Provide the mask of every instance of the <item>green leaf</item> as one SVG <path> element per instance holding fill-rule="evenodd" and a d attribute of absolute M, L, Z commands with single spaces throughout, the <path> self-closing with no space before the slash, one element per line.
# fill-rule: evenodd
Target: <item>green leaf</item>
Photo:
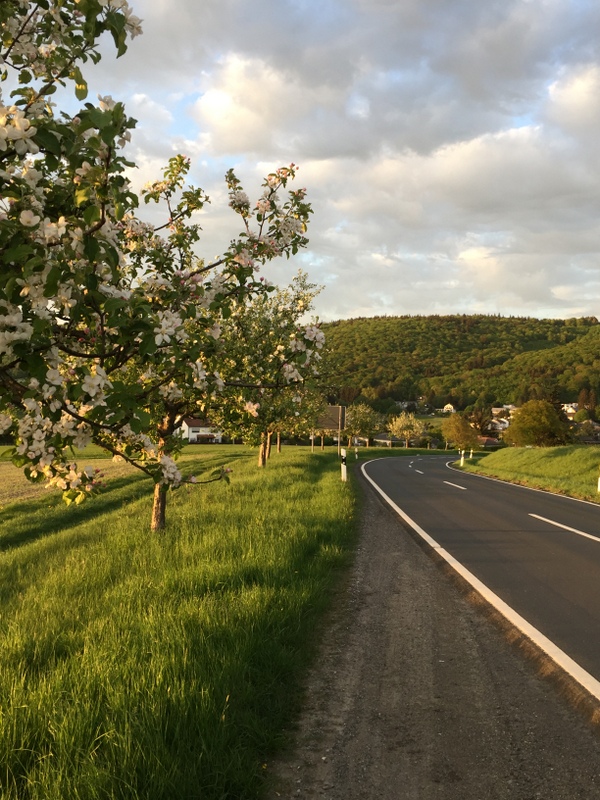
<path fill-rule="evenodd" d="M 91 191 L 90 187 L 84 187 L 76 190 L 75 193 L 75 202 L 78 207 L 89 201 Z"/>
<path fill-rule="evenodd" d="M 72 76 L 75 81 L 75 93 L 78 100 L 84 100 L 87 96 L 88 92 L 88 88 L 87 83 L 83 77 L 79 67 L 75 67 Z"/>
<path fill-rule="evenodd" d="M 112 120 L 110 112 L 105 112 L 98 108 L 92 106 L 88 106 L 88 111 L 86 115 L 94 127 L 101 131 L 104 128 L 111 124 Z"/>
<path fill-rule="evenodd" d="M 39 128 L 34 136 L 32 137 L 35 143 L 43 150 L 56 156 L 60 156 L 62 152 L 60 141 L 50 130 L 43 128 Z"/>
<path fill-rule="evenodd" d="M 127 306 L 127 302 L 123 299 L 119 298 L 108 298 L 104 304 L 105 310 L 110 314 L 111 314 L 120 309 Z"/>
<path fill-rule="evenodd" d="M 87 259 L 93 262 L 97 260 L 100 253 L 100 246 L 97 240 L 93 236 L 89 235 L 85 237 L 84 246 L 84 253 Z"/>
<path fill-rule="evenodd" d="M 36 353 L 29 353 L 25 359 L 28 369 L 32 376 L 37 378 L 40 382 L 44 382 L 48 367 L 48 366 L 44 358 Z"/>
<path fill-rule="evenodd" d="M 44 291 L 44 297 L 51 297 L 55 295 L 57 290 L 58 284 L 60 280 L 61 276 L 61 269 L 55 265 L 51 269 L 46 280 L 46 283 Z"/>
<path fill-rule="evenodd" d="M 91 227 L 101 219 L 102 213 L 100 207 L 92 205 L 85 209 L 83 214 L 83 218 L 87 226 Z"/>
<path fill-rule="evenodd" d="M 144 338 L 141 343 L 139 351 L 141 356 L 145 356 L 154 354 L 157 349 L 154 333 L 152 333 Z"/>
<path fill-rule="evenodd" d="M 118 251 L 113 247 L 109 245 L 105 247 L 104 256 L 106 261 L 111 267 L 116 268 L 119 264 L 119 260 L 120 260 Z"/>
<path fill-rule="evenodd" d="M 22 243 L 5 251 L 3 255 L 3 260 L 5 264 L 16 263 L 22 263 L 28 255 L 35 251 L 31 244 Z"/>
<path fill-rule="evenodd" d="M 142 410 L 136 411 L 136 416 L 131 418 L 130 425 L 132 429 L 135 433 L 140 433 L 145 432 L 148 428 L 151 422 L 151 418 L 150 414 Z"/>

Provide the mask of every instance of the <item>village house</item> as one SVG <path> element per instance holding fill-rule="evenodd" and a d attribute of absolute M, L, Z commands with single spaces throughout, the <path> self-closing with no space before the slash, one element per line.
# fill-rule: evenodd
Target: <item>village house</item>
<path fill-rule="evenodd" d="M 223 434 L 213 426 L 205 419 L 185 418 L 181 425 L 174 433 L 180 436 L 190 444 L 211 443 L 222 443 Z"/>
<path fill-rule="evenodd" d="M 562 404 L 562 410 L 569 420 L 572 421 L 579 409 L 579 406 L 577 402 L 573 403 Z"/>

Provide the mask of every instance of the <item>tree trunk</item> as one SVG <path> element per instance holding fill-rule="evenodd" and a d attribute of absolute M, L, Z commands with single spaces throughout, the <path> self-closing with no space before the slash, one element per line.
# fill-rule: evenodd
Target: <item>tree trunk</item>
<path fill-rule="evenodd" d="M 267 434 L 266 456 L 267 459 L 269 459 L 271 455 L 272 432 L 273 431 L 269 431 Z"/>
<path fill-rule="evenodd" d="M 154 487 L 152 515 L 151 522 L 151 531 L 157 531 L 164 530 L 166 526 L 167 486 L 157 483 Z M 169 455 L 169 443 L 174 431 L 176 415 L 176 409 L 170 408 L 157 429 L 158 437 L 157 445 L 159 457 L 164 454 Z"/>
<path fill-rule="evenodd" d="M 164 530 L 166 523 L 167 487 L 157 483 L 154 487 L 153 503 L 151 525 L 151 531 L 157 531 Z"/>
<path fill-rule="evenodd" d="M 321 435 L 321 450 L 323 451 L 325 450 L 324 437 L 325 439 L 324 435 Z"/>
<path fill-rule="evenodd" d="M 280 453 L 281 453 L 281 434 L 279 430 L 277 433 L 277 452 Z"/>
<path fill-rule="evenodd" d="M 262 468 L 266 466 L 267 452 L 267 437 L 264 431 L 261 435 L 258 458 L 258 466 Z"/>

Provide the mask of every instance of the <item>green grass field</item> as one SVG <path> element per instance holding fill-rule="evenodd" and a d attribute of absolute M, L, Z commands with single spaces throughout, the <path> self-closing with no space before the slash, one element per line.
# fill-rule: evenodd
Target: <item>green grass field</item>
<path fill-rule="evenodd" d="M 315 653 L 320 622 L 355 547 L 355 482 L 341 483 L 337 448 L 286 447 L 261 471 L 255 466 L 256 452 L 241 447 L 215 446 L 188 448 L 179 461 L 184 473 L 200 475 L 222 465 L 233 468 L 232 482 L 182 488 L 170 496 L 165 533 L 150 534 L 151 481 L 125 464 L 113 464 L 92 448 L 80 460 L 105 465 L 107 487 L 101 495 L 80 506 L 65 507 L 58 493 L 30 484 L 33 495 L 23 496 L 22 475 L 8 462 L 0 464 L 0 796 L 4 800 L 210 800 L 261 798 L 270 758 L 280 749 L 301 702 L 300 682 Z M 594 448 L 566 447 L 542 449 L 504 449 L 464 468 L 597 501 L 599 451 Z M 452 453 L 452 451 L 347 447 L 349 468 L 359 459 Z"/>
<path fill-rule="evenodd" d="M 265 470 L 255 467 L 255 453 L 244 448 L 214 446 L 182 457 L 183 470 L 190 473 L 225 465 L 233 467 L 232 482 L 180 489 L 169 498 L 166 533 L 149 533 L 151 483 L 133 472 L 110 479 L 104 493 L 79 507 L 65 507 L 57 495 L 43 492 L 25 502 L 6 503 L 0 512 L 0 794 L 3 800 L 173 800 L 259 797 L 270 757 L 283 744 L 285 729 L 300 705 L 299 681 L 313 655 L 318 625 L 343 566 L 349 563 L 355 539 L 353 484 L 342 484 L 337 453 L 290 447 L 274 454 Z"/>
<path fill-rule="evenodd" d="M 495 477 L 535 488 L 539 488 L 594 502 L 600 502 L 598 487 L 600 460 L 600 448 L 592 446 L 563 446 L 543 448 L 506 448 L 483 456 L 474 463 L 466 462 L 464 469 Z"/>

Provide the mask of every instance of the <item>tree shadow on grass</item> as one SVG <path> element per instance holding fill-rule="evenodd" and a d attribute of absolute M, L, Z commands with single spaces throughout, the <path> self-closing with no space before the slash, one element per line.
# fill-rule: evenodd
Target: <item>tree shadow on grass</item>
<path fill-rule="evenodd" d="M 11 504 L 0 510 L 0 552 L 31 543 L 39 539 L 68 529 L 88 521 L 96 520 L 143 498 L 151 498 L 153 485 L 151 478 L 140 472 L 133 472 L 127 476 L 109 479 L 106 488 L 102 489 L 98 496 L 89 498 L 86 502 L 78 506 L 74 504 L 67 506 L 63 501 L 60 492 L 53 492 L 41 497 Z M 216 453 L 208 458 L 191 459 L 183 458 L 181 464 L 182 471 L 187 477 L 224 466 L 230 461 L 247 457 L 247 453 Z"/>
<path fill-rule="evenodd" d="M 31 543 L 45 536 L 52 535 L 90 520 L 95 520 L 143 497 L 151 497 L 152 481 L 146 476 L 138 473 L 120 478 L 111 480 L 107 488 L 103 490 L 101 497 L 91 498 L 81 505 L 65 505 L 60 494 L 56 493 L 40 498 L 12 504 L 0 511 L 0 552 Z"/>

